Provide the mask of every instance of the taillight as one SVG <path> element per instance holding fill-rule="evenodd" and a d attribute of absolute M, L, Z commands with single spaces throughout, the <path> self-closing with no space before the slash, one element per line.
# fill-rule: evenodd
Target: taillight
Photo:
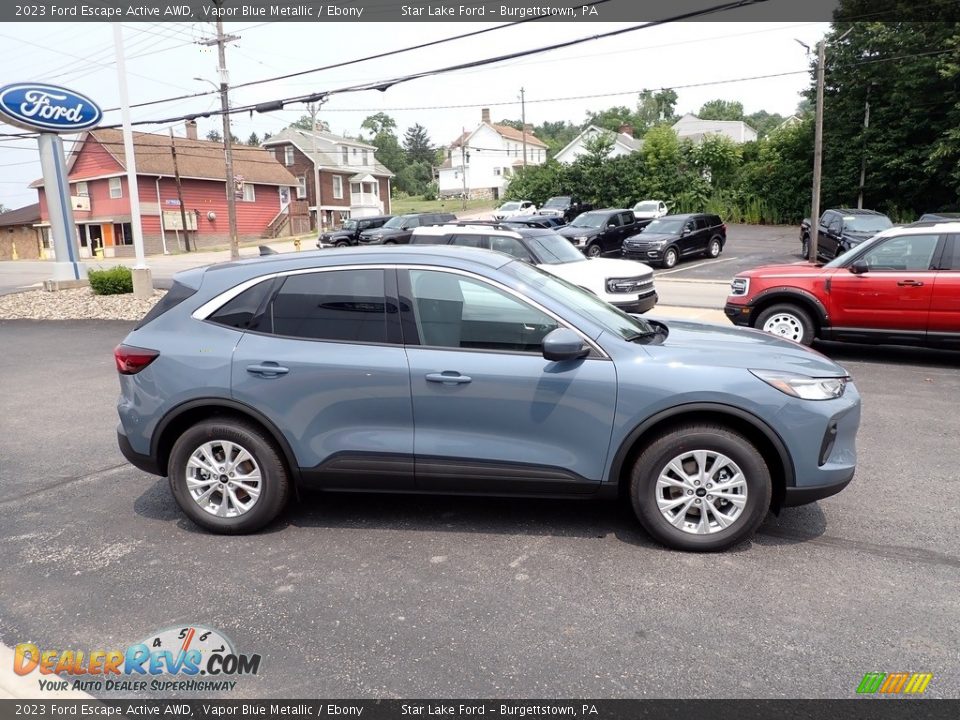
<path fill-rule="evenodd" d="M 135 375 L 146 367 L 158 357 L 160 353 L 155 350 L 128 346 L 121 344 L 116 347 L 114 351 L 114 355 L 117 371 L 123 375 Z"/>

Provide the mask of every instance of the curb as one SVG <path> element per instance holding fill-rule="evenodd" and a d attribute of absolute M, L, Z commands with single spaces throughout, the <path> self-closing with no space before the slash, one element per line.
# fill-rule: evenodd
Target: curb
<path fill-rule="evenodd" d="M 91 695 L 80 690 L 40 691 L 36 673 L 32 673 L 28 676 L 19 676 L 13 670 L 14 650 L 0 643 L 0 700 L 21 699 L 66 700 L 97 700 Z M 58 680 L 58 675 L 45 676 L 52 680 Z"/>

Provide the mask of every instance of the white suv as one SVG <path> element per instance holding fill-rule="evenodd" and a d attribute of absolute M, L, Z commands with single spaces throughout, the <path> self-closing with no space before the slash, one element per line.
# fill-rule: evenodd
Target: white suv
<path fill-rule="evenodd" d="M 598 258 L 588 259 L 565 238 L 548 229 L 476 224 L 453 225 L 449 224 L 415 228 L 410 244 L 438 244 L 477 247 L 506 253 L 536 266 L 543 270 L 589 291 L 625 312 L 636 313 L 646 312 L 655 306 L 658 299 L 654 286 L 653 271 L 647 264 L 631 260 Z"/>
<path fill-rule="evenodd" d="M 502 204 L 493 214 L 494 220 L 504 220 L 512 217 L 535 214 L 537 210 L 536 204 L 528 200 L 520 201 L 509 201 Z"/>

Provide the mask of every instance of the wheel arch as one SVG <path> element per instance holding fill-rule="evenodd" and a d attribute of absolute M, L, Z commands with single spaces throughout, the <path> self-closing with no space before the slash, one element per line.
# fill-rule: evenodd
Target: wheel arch
<path fill-rule="evenodd" d="M 740 408 L 713 402 L 699 402 L 680 405 L 662 411 L 650 417 L 631 431 L 620 445 L 614 456 L 608 480 L 611 484 L 615 483 L 622 494 L 628 491 L 631 468 L 638 457 L 649 444 L 652 438 L 672 428 L 692 422 L 704 422 L 721 424 L 744 435 L 753 442 L 763 457 L 770 471 L 773 482 L 771 507 L 777 512 L 782 505 L 787 487 L 794 487 L 796 483 L 793 463 L 785 444 L 777 432 L 755 415 Z"/>
<path fill-rule="evenodd" d="M 754 319 L 772 305 L 780 303 L 790 303 L 798 305 L 809 312 L 816 331 L 829 326 L 829 314 L 823 303 L 813 294 L 797 288 L 781 288 L 768 289 L 758 294 L 751 303 L 753 307 L 751 314 L 751 327 Z"/>
<path fill-rule="evenodd" d="M 151 454 L 156 460 L 161 475 L 168 476 L 168 463 L 173 446 L 180 435 L 192 425 L 212 418 L 237 419 L 257 426 L 271 438 L 279 449 L 289 475 L 294 481 L 299 482 L 299 466 L 292 448 L 278 428 L 264 415 L 246 404 L 223 398 L 207 398 L 188 401 L 171 409 L 157 425 L 151 445 Z"/>

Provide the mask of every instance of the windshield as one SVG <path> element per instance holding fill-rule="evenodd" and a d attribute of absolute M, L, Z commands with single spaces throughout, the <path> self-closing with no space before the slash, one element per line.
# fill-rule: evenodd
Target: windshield
<path fill-rule="evenodd" d="M 545 203 L 543 207 L 547 208 L 558 207 L 564 207 L 569 204 L 569 196 L 552 197 Z"/>
<path fill-rule="evenodd" d="M 681 219 L 655 219 L 646 227 L 645 232 L 671 234 L 676 234 L 680 232 L 683 227 L 685 220 Z"/>
<path fill-rule="evenodd" d="M 340 230 L 347 230 L 351 231 L 357 229 L 357 221 L 352 219 L 346 219 L 343 223 Z"/>
<path fill-rule="evenodd" d="M 381 227 L 388 228 L 392 228 L 396 229 L 401 228 L 404 221 L 404 216 L 395 216 L 388 221 Z"/>
<path fill-rule="evenodd" d="M 603 224 L 607 216 L 607 215 L 600 213 L 585 213 L 580 215 L 571 222 L 569 226 L 575 228 L 579 227 L 586 228 L 600 228 Z"/>
<path fill-rule="evenodd" d="M 583 254 L 571 244 L 569 240 L 551 231 L 547 231 L 542 234 L 538 234 L 534 236 L 526 235 L 527 244 L 539 258 L 539 263 L 546 264 L 561 264 L 573 262 L 581 262 L 586 260 Z"/>
<path fill-rule="evenodd" d="M 517 202 L 507 202 L 500 206 L 499 210 L 506 211 L 510 211 L 519 209 L 521 203 Z"/>
<path fill-rule="evenodd" d="M 843 219 L 845 230 L 857 233 L 877 233 L 888 228 L 892 227 L 892 222 L 885 215 L 864 215 L 860 216 L 845 216 Z"/>
<path fill-rule="evenodd" d="M 600 299 L 590 292 L 526 263 L 520 262 L 509 263 L 509 269 L 527 285 L 537 289 L 557 299 L 613 334 L 627 341 L 655 332 L 655 328 L 642 318 L 629 315 Z"/>
<path fill-rule="evenodd" d="M 648 201 L 644 202 L 639 202 L 632 208 L 636 212 L 654 212 L 658 210 L 658 203 L 654 201 Z"/>

